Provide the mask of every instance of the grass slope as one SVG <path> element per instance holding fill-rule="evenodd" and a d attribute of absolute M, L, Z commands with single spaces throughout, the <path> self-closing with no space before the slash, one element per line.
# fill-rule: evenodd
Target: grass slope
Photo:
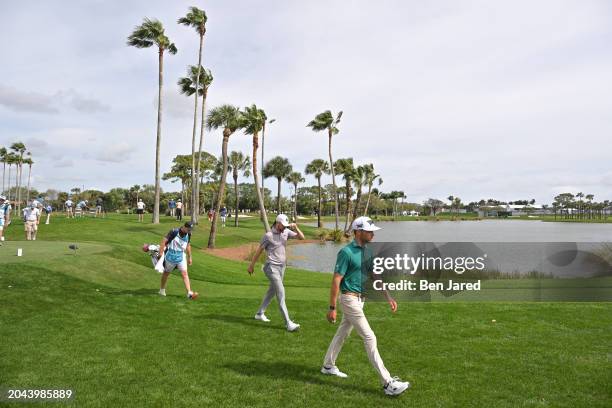
<path fill-rule="evenodd" d="M 318 373 L 326 349 L 336 328 L 325 321 L 329 275 L 289 269 L 285 278 L 290 314 L 303 327 L 298 333 L 286 333 L 274 301 L 267 315 L 273 320 L 268 325 L 252 320 L 268 282 L 258 268 L 255 278 L 246 274 L 246 263 L 226 260 L 201 252 L 207 241 L 207 227 L 198 227 L 194 234 L 194 264 L 190 271 L 193 287 L 203 295 L 197 302 L 186 301 L 179 276 L 170 277 L 167 299 L 156 295 L 159 277 L 140 248 L 143 242 L 155 242 L 177 222 L 164 218 L 162 225 L 138 224 L 132 216 L 112 216 L 106 219 L 52 219 L 51 225 L 40 225 L 39 241 L 24 243 L 20 224 L 7 228 L 7 242 L 0 249 L 0 387 L 75 389 L 75 406 L 93 407 L 274 406 L 402 406 L 425 407 L 471 406 L 482 407 L 607 407 L 611 405 L 612 306 L 608 303 L 401 303 L 399 312 L 393 316 L 384 304 L 367 304 L 367 314 L 378 339 L 379 349 L 391 373 L 412 381 L 413 388 L 396 400 L 384 396 L 358 336 L 354 333 L 347 341 L 337 364 L 350 375 L 348 379 L 329 378 Z M 258 241 L 262 228 L 257 220 L 241 221 L 242 228 L 221 227 L 217 241 L 220 247 Z M 74 241 L 81 247 L 75 256 L 66 246 Z M 16 258 L 16 246 L 24 248 L 24 257 Z"/>

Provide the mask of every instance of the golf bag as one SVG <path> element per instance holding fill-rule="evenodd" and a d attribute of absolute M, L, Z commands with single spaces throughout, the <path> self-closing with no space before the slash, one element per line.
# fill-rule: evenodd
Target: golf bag
<path fill-rule="evenodd" d="M 144 244 L 142 248 L 144 252 L 148 253 L 151 258 L 152 265 L 157 272 L 163 273 L 164 269 L 164 255 L 159 253 L 159 245 L 151 244 Z"/>

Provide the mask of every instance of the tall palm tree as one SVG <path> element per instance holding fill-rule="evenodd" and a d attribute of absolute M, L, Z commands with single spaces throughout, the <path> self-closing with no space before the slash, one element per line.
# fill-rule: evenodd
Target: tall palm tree
<path fill-rule="evenodd" d="M 297 221 L 297 204 L 298 188 L 298 184 L 305 182 L 305 180 L 300 172 L 292 172 L 287 176 L 285 177 L 285 181 L 293 185 L 294 189 L 293 217 L 295 223 Z"/>
<path fill-rule="evenodd" d="M 0 147 L 0 160 L 3 164 L 3 168 L 2 187 L 2 192 L 6 191 L 5 190 L 5 177 L 8 154 L 8 150 L 4 147 Z"/>
<path fill-rule="evenodd" d="M 332 175 L 332 181 L 334 190 L 335 204 L 335 229 L 338 230 L 339 226 L 338 199 L 338 193 L 335 178 L 334 162 L 332 156 L 332 139 L 333 135 L 338 134 L 339 130 L 337 126 L 342 116 L 343 112 L 341 110 L 334 119 L 330 109 L 317 115 L 307 126 L 312 128 L 313 131 L 317 132 L 327 130 L 328 132 L 328 140 L 329 162 Z"/>
<path fill-rule="evenodd" d="M 259 189 L 259 177 L 257 165 L 257 152 L 259 145 L 259 132 L 264 129 L 267 118 L 265 112 L 254 104 L 249 107 L 245 107 L 242 113 L 242 121 L 241 126 L 244 130 L 244 133 L 252 135 L 252 165 L 255 188 L 259 206 L 261 220 L 267 233 L 270 231 L 270 228 L 265 207 L 264 198 L 264 191 Z M 263 178 L 263 166 L 262 169 L 262 180 Z M 263 180 L 261 184 L 263 186 Z"/>
<path fill-rule="evenodd" d="M 7 198 L 10 202 L 11 200 L 11 170 L 12 166 L 17 164 L 18 162 L 18 156 L 11 152 L 9 152 L 6 157 L 6 163 L 7 163 L 9 167 L 8 176 L 8 181 Z"/>
<path fill-rule="evenodd" d="M 17 189 L 16 194 L 17 208 L 17 212 L 20 213 L 21 207 L 21 185 L 22 171 L 23 157 L 26 151 L 25 145 L 21 142 L 16 142 L 11 145 L 11 149 L 14 151 L 17 156 L 16 171 L 16 187 Z"/>
<path fill-rule="evenodd" d="M 192 196 L 191 194 L 192 208 L 191 213 L 192 221 L 197 223 L 197 218 L 199 214 L 199 182 L 198 184 L 200 165 L 200 159 L 202 156 L 202 150 L 204 131 L 205 119 L 205 102 L 208 90 L 213 78 L 209 70 L 202 67 L 192 66 L 188 66 L 188 76 L 182 77 L 178 80 L 179 89 L 180 93 L 190 97 L 196 93 L 196 85 L 198 90 L 197 94 L 202 97 L 202 118 L 200 132 L 200 142 L 197 156 L 194 149 L 192 156 L 192 163 L 191 168 L 197 169 L 192 174 L 192 187 Z"/>
<path fill-rule="evenodd" d="M 381 179 L 379 174 L 374 174 L 374 168 L 373 164 L 369 164 L 365 166 L 365 182 L 368 186 L 368 191 L 366 205 L 363 214 L 364 216 L 367 215 L 371 197 L 372 187 L 375 180 L 378 180 L 378 186 L 382 185 L 383 180 Z"/>
<path fill-rule="evenodd" d="M 207 130 L 223 128 L 223 138 L 222 149 L 223 169 L 214 213 L 208 243 L 208 248 L 214 248 L 216 236 L 216 223 L 225 191 L 228 163 L 228 154 L 227 150 L 228 146 L 229 138 L 235 131 L 241 127 L 242 115 L 238 107 L 226 104 L 214 108 L 209 112 L 207 120 Z"/>
<path fill-rule="evenodd" d="M 154 45 L 158 47 L 158 107 L 157 124 L 156 147 L 155 180 L 155 197 L 152 222 L 155 224 L 159 223 L 160 185 L 160 159 L 161 137 L 162 111 L 163 62 L 164 53 L 177 54 L 177 47 L 173 44 L 165 34 L 161 21 L 145 18 L 142 24 L 136 27 L 132 34 L 128 37 L 127 44 L 138 48 L 148 48 Z"/>
<path fill-rule="evenodd" d="M 31 174 L 32 166 L 34 163 L 31 157 L 27 157 L 27 158 L 23 160 L 23 163 L 28 165 L 29 168 L 28 175 L 27 192 L 26 201 L 27 203 L 30 198 L 30 192 L 31 178 Z"/>
<path fill-rule="evenodd" d="M 229 163 L 228 167 L 231 169 L 234 182 L 235 204 L 235 217 L 234 226 L 237 227 L 238 225 L 239 201 L 238 186 L 238 177 L 240 172 L 245 177 L 250 177 L 250 168 L 251 164 L 250 159 L 248 155 L 245 156 L 242 152 L 232 151 L 229 157 Z M 257 188 L 257 185 L 254 186 Z"/>
<path fill-rule="evenodd" d="M 275 177 L 277 180 L 277 210 L 280 215 L 281 211 L 281 181 L 291 173 L 293 169 L 288 159 L 284 158 L 280 156 L 276 156 L 267 163 L 264 168 L 263 176 L 267 178 L 270 177 Z"/>
<path fill-rule="evenodd" d="M 365 183 L 366 166 L 358 166 L 353 173 L 352 182 L 357 192 L 355 204 L 355 208 L 352 215 L 351 219 L 351 223 L 358 217 L 362 196 L 362 189 Z"/>
<path fill-rule="evenodd" d="M 582 217 L 582 198 L 584 197 L 584 193 L 580 192 L 576 194 L 576 197 L 579 199 L 578 204 L 578 218 L 581 219 Z"/>
<path fill-rule="evenodd" d="M 454 198 L 456 198 L 452 195 L 450 195 L 446 198 L 450 201 L 450 212 L 451 218 L 453 214 L 453 210 Z"/>
<path fill-rule="evenodd" d="M 351 186 L 352 182 L 353 174 L 355 170 L 353 164 L 353 158 L 347 158 L 345 159 L 338 159 L 334 164 L 334 169 L 335 173 L 343 175 L 343 179 L 345 180 L 345 186 L 346 192 L 345 196 L 346 202 L 346 214 L 344 230 L 345 234 L 348 233 L 349 225 L 349 220 L 351 216 L 351 205 L 352 191 Z"/>
<path fill-rule="evenodd" d="M 194 93 L 194 111 L 192 137 L 192 169 L 196 170 L 196 155 L 195 151 L 197 122 L 198 103 L 199 95 L 195 90 L 199 90 L 200 86 L 200 76 L 202 60 L 202 52 L 207 19 L 206 13 L 202 10 L 195 7 L 190 7 L 188 12 L 185 16 L 178 19 L 178 23 L 195 29 L 199 36 L 199 40 L 198 63 L 196 67 Z M 194 170 L 192 173 L 192 184 L 191 201 L 192 205 L 191 212 L 191 221 L 197 223 L 199 212 L 199 208 L 197 202 L 197 192 L 196 185 L 198 180 L 198 176 Z"/>
<path fill-rule="evenodd" d="M 318 202 L 317 221 L 317 225 L 319 229 L 323 227 L 321 220 L 321 178 L 323 174 L 330 174 L 330 170 L 329 163 L 322 159 L 315 159 L 306 165 L 305 172 L 308 175 L 313 175 L 317 178 L 318 186 Z"/>
<path fill-rule="evenodd" d="M 201 120 L 200 135 L 197 160 L 196 161 L 196 174 L 203 180 L 202 169 L 203 151 L 205 121 L 206 101 L 208 93 L 208 90 L 213 80 L 212 72 L 208 69 L 202 68 L 200 75 L 201 76 L 200 83 L 200 91 L 202 98 Z M 198 209 L 200 208 L 200 183 L 196 183 L 196 201 Z"/>
<path fill-rule="evenodd" d="M 276 119 L 271 119 L 268 121 L 265 113 L 263 110 L 261 111 L 264 117 L 264 120 L 262 130 L 261 156 L 261 171 L 263 175 L 264 165 L 265 161 L 264 160 L 265 134 L 266 126 L 266 122 L 269 124 L 275 123 Z M 264 183 L 266 178 L 262 177 L 261 184 L 261 193 L 263 197 L 265 189 Z"/>

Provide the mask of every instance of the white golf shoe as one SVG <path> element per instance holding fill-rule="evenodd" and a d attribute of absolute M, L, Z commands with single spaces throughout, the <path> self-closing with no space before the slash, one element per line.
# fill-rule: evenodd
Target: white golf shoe
<path fill-rule="evenodd" d="M 398 377 L 394 377 L 383 387 L 386 395 L 396 396 L 402 393 L 410 387 L 410 382 L 402 382 Z"/>
<path fill-rule="evenodd" d="M 339 367 L 334 366 L 330 368 L 323 366 L 321 369 L 321 373 L 327 375 L 331 375 L 336 376 L 342 378 L 347 378 L 348 376 L 346 373 L 342 372 L 337 368 Z"/>
<path fill-rule="evenodd" d="M 292 332 L 297 331 L 300 327 L 300 325 L 291 321 L 287 324 L 287 331 Z"/>
<path fill-rule="evenodd" d="M 258 320 L 264 322 L 270 322 L 270 319 L 263 313 L 261 314 L 256 314 L 254 317 L 255 320 Z"/>
<path fill-rule="evenodd" d="M 162 296 L 166 297 L 164 296 L 166 296 L 166 292 L 165 289 L 160 289 L 159 291 L 159 295 Z"/>

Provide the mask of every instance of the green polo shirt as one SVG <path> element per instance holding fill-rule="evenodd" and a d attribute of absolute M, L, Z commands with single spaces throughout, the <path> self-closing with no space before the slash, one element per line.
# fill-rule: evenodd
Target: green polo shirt
<path fill-rule="evenodd" d="M 341 291 L 347 291 L 361 293 L 363 289 L 362 280 L 363 282 L 362 263 L 364 250 L 369 252 L 368 250 L 359 246 L 357 242 L 354 240 L 338 252 L 336 264 L 334 270 L 334 272 L 343 276 L 340 286 Z"/>

